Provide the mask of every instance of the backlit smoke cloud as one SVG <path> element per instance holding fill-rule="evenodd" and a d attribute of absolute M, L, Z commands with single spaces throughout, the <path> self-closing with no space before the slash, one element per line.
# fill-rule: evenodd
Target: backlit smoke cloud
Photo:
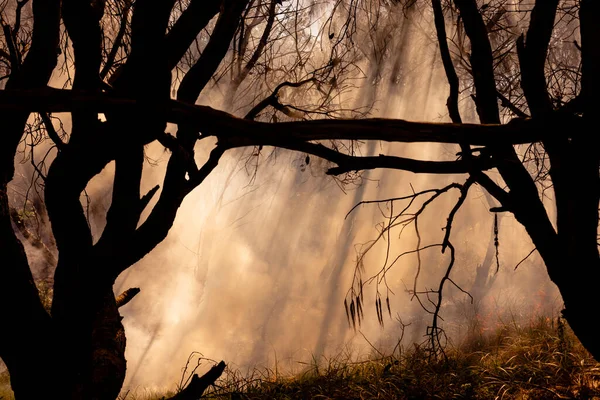
<path fill-rule="evenodd" d="M 412 287 L 417 265 L 414 257 L 405 257 L 388 274 L 392 319 L 385 315 L 383 328 L 378 324 L 374 307 L 374 285 L 366 286 L 365 317 L 358 333 L 349 327 L 342 303 L 351 284 L 358 250 L 377 235 L 378 224 L 385 222 L 385 205 L 364 205 L 346 215 L 360 201 L 393 197 L 448 184 L 458 177 L 421 175 L 402 172 L 364 172 L 361 185 L 340 186 L 332 177 L 324 175 L 325 163 L 301 154 L 264 148 L 256 171 L 253 167 L 254 149 L 232 151 L 198 189 L 186 198 L 168 238 L 140 262 L 121 275 L 114 288 L 117 294 L 130 287 L 141 287 L 141 293 L 122 310 L 127 335 L 128 387 L 175 386 L 189 353 L 198 351 L 208 358 L 225 361 L 235 368 L 273 367 L 276 362 L 281 372 L 296 372 L 313 359 L 335 356 L 348 347 L 358 355 L 372 351 L 365 339 L 390 351 L 402 332 L 396 317 L 409 324 L 404 344 L 421 343 L 430 318 L 406 291 Z M 356 43 L 364 56 L 360 63 L 365 76 L 344 100 L 356 108 L 373 106 L 372 116 L 403 118 L 414 120 L 447 121 L 447 84 L 429 21 L 418 12 L 410 9 L 408 19 L 385 20 L 392 35 L 366 39 Z M 502 217 L 499 229 L 499 271 L 487 296 L 470 304 L 468 296 L 448 286 L 443 309 L 444 326 L 456 341 L 469 330 L 465 320 L 479 310 L 492 326 L 504 308 L 518 314 L 528 309 L 545 313 L 555 306 L 557 295 L 535 253 L 515 271 L 514 267 L 533 249 L 529 238 L 511 216 Z M 474 190 L 454 221 L 453 242 L 458 251 L 453 280 L 464 289 L 472 288 L 478 265 L 482 264 L 492 238 L 494 216 L 481 190 Z M 101 231 L 110 202 L 111 164 L 88 185 L 92 228 L 97 235 Z M 440 243 L 448 214 L 457 197 L 454 192 L 430 206 L 419 224 L 425 243 Z M 418 289 L 425 290 L 437 287 L 447 258 L 434 249 L 424 253 Z M 161 181 L 168 156 L 160 146 L 148 145 L 142 193 Z M 456 157 L 458 147 L 422 144 L 395 146 L 401 154 L 425 160 Z M 417 236 L 408 229 L 399 240 L 397 230 L 391 235 L 390 252 L 396 255 L 415 248 Z M 383 265 L 387 241 L 378 243 L 365 260 L 365 276 L 373 275 Z M 216 87 L 199 100 L 207 105 L 228 106 L 227 87 Z M 360 150 L 365 154 L 387 153 L 388 143 L 368 143 Z M 464 120 L 476 119 L 471 102 L 461 102 Z M 197 159 L 205 159 L 213 144 L 205 141 L 197 148 Z M 34 249 L 27 249 L 31 260 L 36 254 Z"/>
<path fill-rule="evenodd" d="M 274 367 L 290 372 L 301 370 L 304 362 L 336 355 L 349 345 L 359 355 L 372 351 L 362 335 L 349 328 L 342 302 L 351 284 L 359 245 L 373 239 L 383 218 L 377 206 L 362 206 L 347 216 L 348 211 L 360 201 L 385 198 L 436 187 L 452 182 L 456 177 L 417 175 L 409 173 L 372 171 L 363 175 L 362 185 L 341 189 L 334 179 L 324 175 L 325 166 L 321 161 L 285 151 L 264 149 L 258 171 L 245 162 L 252 157 L 252 150 L 233 152 L 201 186 L 185 200 L 170 235 L 151 254 L 121 276 L 116 285 L 116 292 L 135 286 L 143 288 L 139 296 L 122 310 L 128 337 L 128 383 L 129 387 L 172 386 L 178 380 L 188 355 L 194 351 L 244 370 L 259 366 Z M 418 120 L 446 120 L 447 85 L 432 38 L 406 25 L 399 43 L 389 44 L 403 50 L 380 64 L 374 57 L 364 62 L 367 78 L 351 95 L 356 105 L 375 104 L 373 115 Z M 502 218 L 499 231 L 501 268 L 485 303 L 498 314 L 505 305 L 518 314 L 526 305 L 550 306 L 557 296 L 535 254 L 515 271 L 514 267 L 532 248 L 528 237 L 511 217 Z M 415 259 L 408 257 L 389 272 L 387 280 L 394 294 L 390 295 L 392 318 L 385 317 L 383 328 L 376 321 L 373 286 L 367 288 L 365 318 L 359 329 L 371 343 L 392 348 L 401 334 L 397 316 L 410 325 L 404 343 L 421 342 L 430 318 L 404 289 L 411 287 L 416 270 Z M 453 236 L 458 258 L 453 277 L 456 283 L 468 290 L 473 283 L 476 269 L 482 262 L 492 236 L 493 216 L 481 191 L 475 189 L 456 219 Z M 467 334 L 463 320 L 476 311 L 466 295 L 448 287 L 443 312 L 448 333 Z M 429 208 L 419 227 L 427 243 L 440 242 L 447 216 L 457 196 L 449 195 Z M 438 250 L 425 253 L 419 289 L 436 288 L 443 272 L 445 259 Z M 423 144 L 398 148 L 406 155 L 422 159 L 454 158 L 458 149 L 450 146 Z M 159 149 L 148 147 L 147 155 L 157 166 L 147 170 L 146 189 L 154 186 L 166 162 Z M 368 276 L 383 265 L 385 246 L 377 245 L 365 261 Z M 415 235 L 407 231 L 399 241 L 394 237 L 390 247 L 395 254 L 415 248 Z M 384 153 L 386 144 L 365 145 L 364 153 Z M 211 145 L 198 149 L 198 159 L 206 158 Z M 475 115 L 471 106 L 464 105 L 464 115 Z M 475 299 L 480 311 L 480 299 Z"/>

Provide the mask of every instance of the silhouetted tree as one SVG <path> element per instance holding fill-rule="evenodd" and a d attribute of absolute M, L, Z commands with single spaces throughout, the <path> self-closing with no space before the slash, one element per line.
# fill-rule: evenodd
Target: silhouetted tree
<path fill-rule="evenodd" d="M 600 348 L 590 321 L 600 270 L 598 251 L 599 153 L 596 145 L 594 113 L 599 109 L 600 3 L 593 1 L 536 1 L 533 8 L 496 1 L 456 0 L 445 5 L 438 1 L 419 5 L 433 12 L 442 59 L 451 90 L 447 105 L 452 123 L 432 123 L 385 119 L 353 119 L 335 95 L 348 88 L 341 79 L 355 61 L 352 42 L 363 32 L 377 32 L 382 20 L 403 4 L 372 1 L 332 1 L 320 29 L 312 31 L 310 17 L 292 18 L 315 7 L 257 0 L 152 1 L 146 0 L 22 0 L 3 4 L 2 21 L 4 36 L 0 67 L 5 85 L 0 94 L 2 129 L 0 155 L 0 307 L 6 327 L 0 330 L 0 357 L 7 364 L 16 398 L 116 399 L 125 377 L 125 335 L 118 310 L 136 291 L 115 297 L 112 288 L 116 277 L 147 254 L 166 237 L 184 198 L 212 172 L 225 152 L 235 148 L 256 147 L 257 158 L 264 146 L 283 148 L 326 159 L 334 164 L 326 173 L 353 177 L 356 171 L 385 168 L 432 174 L 454 174 L 465 177 L 462 182 L 405 196 L 409 199 L 426 196 L 427 200 L 406 220 L 406 210 L 390 214 L 388 228 L 400 223 L 416 223 L 422 209 L 448 191 L 459 190 L 460 196 L 450 214 L 440 249 L 450 251 L 451 259 L 436 295 L 435 316 L 439 311 L 444 283 L 449 282 L 454 259 L 451 232 L 453 218 L 473 186 L 480 185 L 501 205 L 492 211 L 512 213 L 526 229 L 566 304 L 563 314 L 585 347 L 600 360 Z M 56 150 L 46 170 L 34 163 L 43 184 L 45 206 L 58 252 L 50 313 L 43 306 L 23 246 L 13 227 L 7 186 L 13 178 L 15 157 L 22 139 L 40 131 L 44 138 L 51 139 Z M 449 161 L 424 161 L 394 155 L 360 156 L 351 142 L 359 140 L 417 143 L 433 142 L 457 145 L 457 159 Z M 80 198 L 89 181 L 111 162 L 116 162 L 111 203 L 102 235 L 94 242 Z M 158 140 L 171 155 L 158 199 L 145 220 L 140 217 L 160 188 L 140 193 L 145 145 Z M 260 84 L 238 116 L 195 103 L 206 87 L 225 76 L 231 76 L 226 104 L 236 102 L 245 85 Z M 464 71 L 462 94 L 471 91 L 480 123 L 463 123 L 457 106 Z M 570 29 L 575 54 L 548 56 L 554 33 L 560 35 Z M 196 164 L 194 144 L 212 136 L 217 143 L 204 164 Z M 357 279 L 349 295 L 351 315 L 362 315 L 362 279 Z M 557 221 L 552 221 L 541 199 L 540 185 L 551 182 Z M 70 112 L 72 123 L 71 131 L 62 135 L 53 126 L 51 113 Z M 506 18 L 517 10 L 522 17 L 514 26 L 526 27 L 528 32 L 512 41 Z M 58 65 L 72 80 L 65 89 L 49 88 L 48 84 Z M 200 393 L 220 374 L 222 363 L 189 389 Z M 517 154 L 517 145 L 528 145 L 541 167 L 532 173 L 530 158 Z M 285 104 L 282 89 L 302 87 L 304 95 Z M 505 182 L 497 184 L 485 173 L 495 169 Z M 32 367 L 41 361 L 52 366 L 32 375 Z M 443 21 L 447 13 L 460 16 L 458 24 Z M 292 45 L 289 52 L 276 41 L 285 36 Z M 178 126 L 175 135 L 165 132 L 167 121 Z M 452 27 L 452 47 L 447 45 L 446 27 Z M 248 80 L 254 70 L 268 79 Z M 321 62 L 311 50 L 325 48 Z M 383 318 L 382 298 L 378 298 L 378 315 Z M 360 15 L 375 16 L 362 25 Z M 384 43 L 388 35 L 381 35 L 376 43 Z M 572 25 L 558 24 L 568 18 Z"/>

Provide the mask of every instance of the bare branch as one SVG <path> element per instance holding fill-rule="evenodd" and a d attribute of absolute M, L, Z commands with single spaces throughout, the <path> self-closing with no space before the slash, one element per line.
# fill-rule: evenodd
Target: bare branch
<path fill-rule="evenodd" d="M 119 308 L 127 304 L 140 292 L 140 288 L 130 288 L 125 291 L 118 296 L 117 296 L 116 300 L 116 304 L 117 308 Z"/>
<path fill-rule="evenodd" d="M 199 95 L 211 78 L 224 57 L 228 49 L 248 0 L 225 0 L 217 23 L 212 33 L 211 38 L 198 60 L 190 69 L 182 80 L 177 93 L 177 98 L 182 101 L 194 104 Z"/>
<path fill-rule="evenodd" d="M 600 77 L 598 77 L 598 71 L 600 68 L 600 28 L 597 22 L 600 14 L 600 6 L 598 2 L 593 0 L 581 0 L 580 13 L 581 48 L 582 70 L 581 94 L 584 98 L 584 112 L 593 118 L 597 112 L 600 101 L 598 98 L 598 92 L 600 88 Z"/>
<path fill-rule="evenodd" d="M 577 130 L 573 128 L 582 123 L 579 118 L 557 114 L 551 118 L 537 119 L 515 119 L 507 124 L 464 124 L 413 122 L 404 120 L 379 118 L 359 119 L 315 120 L 278 123 L 267 123 L 244 120 L 207 106 L 192 105 L 172 100 L 161 102 L 149 103 L 102 93 L 94 94 L 58 89 L 47 88 L 27 90 L 0 91 L 0 109 L 39 112 L 69 112 L 92 108 L 98 112 L 142 112 L 147 115 L 158 112 L 163 112 L 169 122 L 190 124 L 207 136 L 241 136 L 271 138 L 281 138 L 282 132 L 291 139 L 304 140 L 328 140 L 337 139 L 360 140 L 381 140 L 393 142 L 416 143 L 429 142 L 455 144 L 465 143 L 483 146 L 504 144 L 509 145 L 531 143 L 559 135 L 574 135 Z"/>
<path fill-rule="evenodd" d="M 65 23 L 65 26 L 73 44 L 75 59 L 75 70 L 74 89 L 93 90 L 98 88 L 100 83 L 99 71 L 101 63 L 101 48 L 102 44 L 100 23 L 99 23 L 104 13 L 104 2 L 99 1 L 93 2 L 89 0 L 63 0 L 62 5 L 62 17 Z"/>
<path fill-rule="evenodd" d="M 515 265 L 514 270 L 515 270 L 524 262 L 538 249 L 534 248 L 522 259 Z"/>
<path fill-rule="evenodd" d="M 117 55 L 119 49 L 122 44 L 125 35 L 130 12 L 132 4 L 132 0 L 126 0 L 122 12 L 121 19 L 119 29 L 114 39 L 113 44 L 109 53 L 100 72 L 100 78 L 104 80 L 110 71 L 114 66 L 115 59 Z"/>
<path fill-rule="evenodd" d="M 155 185 L 152 189 L 145 194 L 140 200 L 139 209 L 139 213 L 143 212 L 143 211 L 157 192 L 159 190 L 160 186 L 159 185 Z"/>
<path fill-rule="evenodd" d="M 11 67 L 11 74 L 19 70 L 20 66 L 20 58 L 19 53 L 16 48 L 14 41 L 14 37 L 10 26 L 2 21 L 2 27 L 5 38 L 6 43 L 9 51 L 9 56 Z"/>
<path fill-rule="evenodd" d="M 460 123 L 462 122 L 459 111 L 458 106 L 459 80 L 451 58 L 447 40 L 444 17 L 441 2 L 440 0 L 432 0 L 432 4 L 434 13 L 434 18 L 438 42 L 445 72 L 450 86 L 450 93 L 446 103 L 452 123 Z"/>
<path fill-rule="evenodd" d="M 28 88 L 34 88 L 46 86 L 53 71 L 57 64 L 57 51 L 59 38 L 60 16 L 60 1 L 55 0 L 53 1 L 35 1 L 32 5 L 34 16 L 34 28 L 31 42 L 31 46 L 20 69 L 18 74 L 12 75 L 6 86 L 7 89 Z"/>
<path fill-rule="evenodd" d="M 500 118 L 498 109 L 493 64 L 493 60 L 492 51 L 485 24 L 482 17 L 475 0 L 453 0 L 459 10 L 465 29 L 465 31 L 471 43 L 471 55 L 470 60 L 472 69 L 476 95 L 475 99 L 478 115 L 482 123 L 500 123 Z"/>
<path fill-rule="evenodd" d="M 466 199 L 469 190 L 475 180 L 471 175 L 461 187 L 460 190 L 460 195 L 458 200 L 452 209 L 447 219 L 447 223 L 445 229 L 445 234 L 442 243 L 442 253 L 444 253 L 446 248 L 449 244 L 449 242 L 452 226 L 453 221 L 456 214 Z"/>
<path fill-rule="evenodd" d="M 278 105 L 282 105 L 278 102 L 279 91 L 286 86 L 298 88 L 308 83 L 314 82 L 315 78 L 309 78 L 298 82 L 283 82 L 278 85 L 269 96 L 258 103 L 248 112 L 244 118 L 250 120 L 254 120 L 258 115 L 262 111 L 269 106 L 277 108 Z"/>
<path fill-rule="evenodd" d="M 55 144 L 60 151 L 64 148 L 65 144 L 60 137 L 53 125 L 50 116 L 46 113 L 40 113 L 40 117 L 41 117 L 49 137 Z"/>
<path fill-rule="evenodd" d="M 168 69 L 172 71 L 201 31 L 205 28 L 208 23 L 219 11 L 220 7 L 223 2 L 222 0 L 192 0 L 186 9 L 177 20 L 175 24 L 168 33 L 165 40 L 165 46 L 168 62 Z"/>
<path fill-rule="evenodd" d="M 559 0 L 537 0 L 535 5 L 531 13 L 530 23 L 526 38 L 522 34 L 517 41 L 517 47 L 521 70 L 521 85 L 532 115 L 543 115 L 548 113 L 552 110 L 552 106 L 546 86 L 546 80 L 544 70 L 549 44 L 554 26 L 554 22 Z"/>
<path fill-rule="evenodd" d="M 135 232 L 130 242 L 121 244 L 120 252 L 121 256 L 118 264 L 113 267 L 113 273 L 115 277 L 122 271 L 142 258 L 165 238 L 173 223 L 178 210 L 184 198 L 189 192 L 202 183 L 205 178 L 216 168 L 220 159 L 228 147 L 217 145 L 212 151 L 208 159 L 195 175 L 191 176 L 189 181 L 185 179 L 186 169 L 181 163 L 181 159 L 174 154 L 170 158 L 166 173 L 162 191 L 157 203 L 146 220 Z"/>
<path fill-rule="evenodd" d="M 135 230 L 139 221 L 140 215 L 143 210 L 140 206 L 140 184 L 142 176 L 143 163 L 144 159 L 143 146 L 139 144 L 130 144 L 126 143 L 117 152 L 115 159 L 115 171 L 111 205 L 106 215 L 106 225 L 102 234 L 96 245 L 99 247 L 119 244 L 131 236 Z"/>
<path fill-rule="evenodd" d="M 499 99 L 500 99 L 502 106 L 507 108 L 514 113 L 517 117 L 524 118 L 529 118 L 530 116 L 526 113 L 520 109 L 512 102 L 501 93 L 498 90 L 497 94 Z"/>
<path fill-rule="evenodd" d="M 489 159 L 480 159 L 470 162 L 464 160 L 450 161 L 432 161 L 416 160 L 402 157 L 382 155 L 376 156 L 350 156 L 320 144 L 289 139 L 284 136 L 276 139 L 272 137 L 266 138 L 237 138 L 231 137 L 227 138 L 228 145 L 232 147 L 239 147 L 253 145 L 260 145 L 273 146 L 302 152 L 314 155 L 335 163 L 339 166 L 327 170 L 328 175 L 338 175 L 353 171 L 383 168 L 404 170 L 419 173 L 450 174 L 459 174 L 490 169 L 494 167 L 493 161 Z"/>
<path fill-rule="evenodd" d="M 276 14 L 276 7 L 282 0 L 271 0 L 271 3 L 269 7 L 268 14 L 267 22 L 265 28 L 257 46 L 252 56 L 238 76 L 236 78 L 233 84 L 238 85 L 246 78 L 249 73 L 254 67 L 256 63 L 261 55 L 266 45 L 274 23 Z"/>

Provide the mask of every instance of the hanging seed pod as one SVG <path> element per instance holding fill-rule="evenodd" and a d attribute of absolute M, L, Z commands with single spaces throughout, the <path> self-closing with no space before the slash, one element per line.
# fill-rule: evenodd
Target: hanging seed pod
<path fill-rule="evenodd" d="M 344 305 L 346 314 L 349 327 L 351 326 L 349 311 L 347 301 L 347 299 L 344 299 Z"/>
<path fill-rule="evenodd" d="M 494 215 L 494 243 L 495 249 L 496 267 L 496 273 L 498 273 L 500 267 L 499 260 L 499 238 L 498 236 L 499 232 L 498 219 L 498 215 L 496 212 Z"/>
<path fill-rule="evenodd" d="M 357 315 L 359 327 L 361 325 L 362 309 L 362 308 L 359 295 L 356 297 L 357 311 Z"/>
<path fill-rule="evenodd" d="M 362 277 L 360 280 L 360 287 L 359 285 L 360 291 L 360 295 L 361 299 L 364 299 L 363 294 L 363 286 Z"/>
<path fill-rule="evenodd" d="M 386 301 L 387 309 L 390 317 L 391 319 L 391 310 L 389 296 L 386 297 Z"/>
<path fill-rule="evenodd" d="M 356 314 L 354 300 L 352 300 L 350 306 L 350 311 L 353 328 L 356 329 Z"/>

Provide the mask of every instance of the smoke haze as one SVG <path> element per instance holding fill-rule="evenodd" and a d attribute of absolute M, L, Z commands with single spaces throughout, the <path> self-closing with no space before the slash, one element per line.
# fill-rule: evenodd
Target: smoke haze
<path fill-rule="evenodd" d="M 377 236 L 377 225 L 386 219 L 376 205 L 364 205 L 345 216 L 360 201 L 387 198 L 442 186 L 453 181 L 462 182 L 463 177 L 419 175 L 404 172 L 374 171 L 363 174 L 362 185 L 349 185 L 342 190 L 333 178 L 323 175 L 327 165 L 316 159 L 305 160 L 305 155 L 264 148 L 258 169 L 254 171 L 252 150 L 232 152 L 197 190 L 186 198 L 169 237 L 147 257 L 120 277 L 115 292 L 132 287 L 143 288 L 138 297 L 122 310 L 128 338 L 127 358 L 129 363 L 127 385 L 133 388 L 175 384 L 190 353 L 196 350 L 208 358 L 225 361 L 243 371 L 263 366 L 291 373 L 300 371 L 311 359 L 322 360 L 350 350 L 355 357 L 373 352 L 363 336 L 349 327 L 342 302 L 351 286 L 359 247 Z M 529 238 L 512 217 L 503 217 L 499 229 L 499 269 L 486 299 L 476 298 L 472 305 L 466 295 L 447 285 L 442 313 L 446 321 L 443 325 L 455 341 L 467 333 L 477 311 L 492 327 L 506 311 L 514 317 L 531 316 L 532 305 L 537 313 L 552 312 L 557 305 L 557 292 L 549 283 L 540 259 L 535 253 L 514 272 L 514 267 L 533 249 Z M 446 107 L 447 85 L 433 39 L 408 27 L 399 27 L 404 30 L 399 54 L 382 65 L 371 59 L 366 63 L 367 79 L 352 94 L 356 105 L 376 104 L 372 115 L 417 120 L 448 121 Z M 390 351 L 401 335 L 400 322 L 409 323 L 403 345 L 422 341 L 430 318 L 409 294 L 416 272 L 416 257 L 406 256 L 388 274 L 392 318 L 384 316 L 385 327 L 378 325 L 375 310 L 375 285 L 367 286 L 365 316 L 359 329 L 370 342 Z M 475 188 L 456 218 L 452 235 L 458 258 L 452 276 L 457 285 L 470 290 L 478 265 L 482 265 L 492 237 L 494 217 L 480 188 Z M 424 243 L 440 243 L 448 214 L 458 195 L 451 192 L 428 208 L 419 225 Z M 436 249 L 422 252 L 423 263 L 418 290 L 436 289 L 448 259 Z M 459 147 L 421 144 L 415 145 L 393 145 L 399 154 L 420 159 L 454 159 Z M 377 244 L 365 260 L 365 278 L 374 274 L 385 262 L 385 242 Z M 398 241 L 398 230 L 392 233 L 391 255 L 415 249 L 417 236 L 408 229 Z M 146 189 L 156 184 L 166 162 L 159 149 L 149 148 L 146 154 L 158 164 L 147 174 Z M 387 143 L 365 145 L 364 154 L 388 153 Z M 475 119 L 474 109 L 465 101 L 462 112 L 465 119 Z M 213 143 L 198 148 L 198 160 L 205 159 Z"/>
<path fill-rule="evenodd" d="M 253 149 L 231 151 L 202 185 L 185 199 L 169 236 L 147 256 L 120 276 L 114 287 L 117 294 L 131 287 L 141 287 L 141 293 L 121 310 L 127 336 L 128 372 L 125 385 L 129 387 L 175 387 L 187 358 L 194 351 L 243 371 L 265 366 L 289 373 L 301 371 L 310 360 L 322 360 L 350 350 L 355 357 L 373 352 L 367 341 L 390 352 L 401 335 L 401 322 L 409 324 L 402 344 L 421 343 L 430 318 L 406 290 L 412 288 L 418 264 L 414 255 L 405 256 L 387 273 L 392 318 L 384 314 L 384 327 L 379 324 L 374 310 L 376 285 L 365 286 L 365 317 L 357 332 L 349 327 L 343 303 L 352 282 L 357 255 L 362 245 L 375 238 L 389 211 L 389 204 L 363 205 L 348 213 L 360 201 L 390 198 L 464 181 L 464 177 L 423 175 L 390 171 L 372 171 L 364 173 L 360 185 L 341 186 L 334 178 L 325 175 L 326 163 L 302 154 L 264 148 L 255 170 Z M 415 18 L 398 25 L 389 48 L 400 49 L 382 62 L 377 57 L 376 41 L 362 43 L 367 58 L 362 61 L 366 77 L 360 86 L 346 96 L 357 108 L 374 104 L 372 116 L 448 122 L 446 103 L 448 87 L 428 21 Z M 471 304 L 467 295 L 448 285 L 442 310 L 445 328 L 455 342 L 468 332 L 476 312 L 491 326 L 508 311 L 517 317 L 552 312 L 560 305 L 555 287 L 551 285 L 537 253 L 513 269 L 533 248 L 528 235 L 508 214 L 499 223 L 499 271 L 492 270 L 485 278 L 494 279 L 490 290 Z M 473 286 L 478 266 L 483 263 L 493 237 L 494 216 L 481 189 L 475 187 L 455 219 L 452 240 L 457 252 L 452 279 L 466 291 Z M 455 159 L 458 146 L 424 144 L 410 145 L 372 143 L 363 145 L 363 154 L 393 153 L 424 160 Z M 457 193 L 450 192 L 428 207 L 419 223 L 422 245 L 441 242 L 448 214 L 457 199 Z M 92 229 L 99 237 L 110 202 L 111 164 L 88 185 Z M 418 290 L 437 288 L 449 259 L 436 248 L 423 251 Z M 149 145 L 142 189 L 144 193 L 162 180 L 168 156 L 160 146 Z M 364 260 L 364 278 L 374 275 L 385 263 L 387 241 L 379 241 Z M 416 249 L 417 239 L 414 229 L 407 229 L 398 240 L 399 230 L 391 231 L 390 256 Z M 215 144 L 202 140 L 197 148 L 197 160 L 205 160 Z M 464 121 L 475 120 L 475 112 L 468 97 L 461 105 Z M 204 94 L 203 102 L 220 108 L 224 101 L 218 93 Z M 384 298 L 389 294 L 384 286 L 378 286 Z M 30 259 L 38 254 L 28 248 Z"/>

